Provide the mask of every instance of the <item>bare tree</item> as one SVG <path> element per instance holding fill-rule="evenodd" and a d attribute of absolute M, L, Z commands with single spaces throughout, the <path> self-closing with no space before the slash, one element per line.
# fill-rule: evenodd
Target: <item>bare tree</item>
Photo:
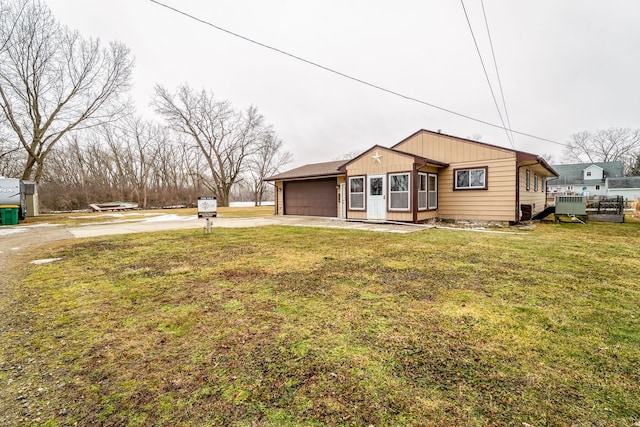
<path fill-rule="evenodd" d="M 103 131 L 104 139 L 113 159 L 123 191 L 129 190 L 131 194 L 127 199 L 134 200 L 143 208 L 148 207 L 148 199 L 151 182 L 151 176 L 153 172 L 160 145 L 164 143 L 164 134 L 158 125 L 138 117 L 122 120 L 119 126 L 104 126 Z"/>
<path fill-rule="evenodd" d="M 188 145 L 184 135 L 177 134 L 168 129 L 164 129 L 164 142 L 159 145 L 154 164 L 154 170 L 152 176 L 152 187 L 162 195 L 157 197 L 166 205 L 188 204 L 193 202 L 198 195 L 202 195 L 200 177 L 200 169 L 206 170 L 207 166 L 203 165 L 202 156 L 199 149 Z"/>
<path fill-rule="evenodd" d="M 361 154 L 366 150 L 360 149 L 356 149 L 348 152 L 343 153 L 340 155 L 333 158 L 332 160 L 336 161 L 341 160 L 345 160 L 345 162 L 349 160 L 351 160 L 357 157 Z"/>
<path fill-rule="evenodd" d="M 556 156 L 552 153 L 543 153 L 539 156 L 542 157 L 547 163 L 551 164 L 555 164 L 556 163 L 555 158 L 556 160 Z"/>
<path fill-rule="evenodd" d="M 572 135 L 565 151 L 565 156 L 568 161 L 581 163 L 588 162 L 605 162 L 620 161 L 624 163 L 626 173 L 628 173 L 637 155 L 640 154 L 640 129 L 616 128 L 611 128 L 604 130 L 598 130 L 594 132 L 585 131 L 578 133 Z"/>
<path fill-rule="evenodd" d="M 18 154 L 20 150 L 20 146 L 17 141 L 13 141 L 9 136 L 4 133 L 2 128 L 0 128 L 0 176 L 5 175 L 4 170 L 14 169 L 9 166 L 12 162 L 14 166 L 17 162 Z"/>
<path fill-rule="evenodd" d="M 39 181 L 43 174 L 44 163 L 54 146 L 66 134 L 72 131 L 111 121 L 126 109 L 126 104 L 119 101 L 122 94 L 128 90 L 133 62 L 127 47 L 119 43 L 111 43 L 108 48 L 101 47 L 99 40 L 83 39 L 77 31 L 71 31 L 57 22 L 47 7 L 39 0 L 9 0 L 0 18 L 0 77 L 0 108 L 8 126 L 27 153 L 22 178 Z"/>
<path fill-rule="evenodd" d="M 12 144 L 6 139 L 4 139 L 0 134 L 0 176 L 11 176 L 9 177 L 17 176 L 20 172 L 20 168 L 22 165 L 23 157 L 20 152 L 20 147 L 16 144 Z"/>
<path fill-rule="evenodd" d="M 67 135 L 51 152 L 48 158 L 48 165 L 43 174 L 40 184 L 40 202 L 42 210 L 57 210 L 86 209 L 89 203 L 116 199 L 119 191 L 118 183 L 114 176 L 113 156 L 104 148 L 99 134 L 93 130 L 81 132 L 74 132 Z"/>
<path fill-rule="evenodd" d="M 627 176 L 640 176 L 640 153 L 639 151 L 634 157 L 630 164 L 630 166 L 628 170 L 627 171 Z"/>
<path fill-rule="evenodd" d="M 292 154 L 288 151 L 283 150 L 283 141 L 277 137 L 275 133 L 271 128 L 267 128 L 260 137 L 258 145 L 256 149 L 249 159 L 248 172 L 248 178 L 254 198 L 255 206 L 260 206 L 268 184 L 263 180 L 279 172 L 281 168 L 292 160 Z"/>
<path fill-rule="evenodd" d="M 228 206 L 231 188 L 240 178 L 247 157 L 253 154 L 261 134 L 265 126 L 263 117 L 254 106 L 243 112 L 235 111 L 229 102 L 216 100 L 212 93 L 204 90 L 196 94 L 188 85 L 180 87 L 175 95 L 157 84 L 152 104 L 158 113 L 164 117 L 173 129 L 190 137 L 203 155 L 211 175 L 211 182 L 205 177 L 201 177 L 202 183 L 216 195 L 219 206 Z"/>
<path fill-rule="evenodd" d="M 0 52 L 4 52 L 8 47 L 11 42 L 11 36 L 14 32 L 17 25 L 17 19 L 10 19 L 10 15 L 18 17 L 23 13 L 28 1 L 29 0 L 23 0 L 11 7 L 8 3 L 0 0 L 0 22 L 3 27 L 3 31 L 0 32 L 3 36 L 0 40 Z"/>

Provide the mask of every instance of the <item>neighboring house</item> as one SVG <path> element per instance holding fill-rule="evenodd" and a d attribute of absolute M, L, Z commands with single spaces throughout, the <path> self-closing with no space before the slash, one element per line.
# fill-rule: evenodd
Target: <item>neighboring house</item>
<path fill-rule="evenodd" d="M 546 207 L 546 180 L 559 176 L 544 159 L 537 155 L 425 130 L 421 130 L 389 148 L 376 145 L 353 159 L 307 165 L 267 178 L 274 183 L 276 192 L 276 215 L 304 215 L 376 220 L 387 220 L 409 222 L 421 222 L 429 219 L 514 222 L 529 218 Z"/>
<path fill-rule="evenodd" d="M 630 177 L 607 178 L 607 196 L 622 196 L 626 200 L 632 201 L 640 199 L 640 176 L 634 176 Z"/>
<path fill-rule="evenodd" d="M 622 162 L 617 161 L 613 162 L 604 162 L 573 164 L 559 165 L 551 166 L 560 176 L 556 179 L 550 179 L 548 183 L 549 196 L 562 195 L 580 195 L 589 197 L 598 196 L 605 196 L 609 195 L 607 188 L 607 178 L 622 178 L 624 174 L 624 167 Z"/>

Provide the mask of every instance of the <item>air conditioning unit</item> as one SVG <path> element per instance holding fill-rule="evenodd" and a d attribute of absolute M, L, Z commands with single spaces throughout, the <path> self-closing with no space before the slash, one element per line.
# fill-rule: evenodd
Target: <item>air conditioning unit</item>
<path fill-rule="evenodd" d="M 586 206 L 587 198 L 583 196 L 557 196 L 555 200 L 555 215 L 566 215 L 570 216 L 575 215 L 586 215 Z"/>

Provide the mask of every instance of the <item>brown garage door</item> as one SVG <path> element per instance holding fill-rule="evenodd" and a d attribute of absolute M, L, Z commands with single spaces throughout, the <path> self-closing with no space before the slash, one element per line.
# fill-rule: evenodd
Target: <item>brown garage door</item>
<path fill-rule="evenodd" d="M 329 178 L 323 179 L 284 182 L 284 211 L 285 215 L 299 215 L 312 216 L 337 217 L 337 192 L 336 188 L 337 182 L 337 178 Z"/>

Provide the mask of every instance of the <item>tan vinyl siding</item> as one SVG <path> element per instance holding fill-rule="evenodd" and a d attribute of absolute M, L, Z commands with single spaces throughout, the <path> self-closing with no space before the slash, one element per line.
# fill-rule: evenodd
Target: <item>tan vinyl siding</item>
<path fill-rule="evenodd" d="M 488 160 L 515 158 L 515 153 L 506 149 L 503 150 L 498 147 L 492 147 L 469 141 L 462 140 L 444 135 L 440 135 L 427 132 L 420 132 L 392 148 L 397 150 L 410 153 L 427 158 L 432 159 L 451 164 L 457 163 L 490 161 Z"/>
<path fill-rule="evenodd" d="M 367 212 L 365 211 L 347 211 L 347 218 L 352 219 L 363 219 L 361 220 L 367 219 Z"/>
<path fill-rule="evenodd" d="M 436 210 L 432 210 L 430 211 L 420 211 L 418 212 L 417 221 L 421 222 L 436 218 L 438 217 L 438 211 Z"/>
<path fill-rule="evenodd" d="M 337 179 L 337 195 L 338 199 L 336 216 L 337 218 L 341 218 L 341 206 L 339 193 L 340 191 L 340 186 L 341 184 L 346 184 L 346 181 L 344 176 L 338 176 Z M 344 201 L 345 205 L 347 203 L 346 194 L 344 196 Z M 345 192 L 349 191 L 348 190 L 347 186 L 345 185 Z"/>
<path fill-rule="evenodd" d="M 283 181 L 275 181 L 274 183 L 276 187 L 277 197 L 275 202 L 276 204 L 275 211 L 276 211 L 278 215 L 283 215 L 284 210 L 283 191 Z"/>
<path fill-rule="evenodd" d="M 386 203 L 388 203 L 388 173 L 411 172 L 414 167 L 414 157 L 396 153 L 377 147 L 370 150 L 357 160 L 349 164 L 346 171 L 348 177 L 358 176 L 379 175 L 385 175 Z M 413 222 L 413 212 L 397 212 L 389 211 L 387 205 L 386 219 L 392 221 L 404 221 Z M 367 219 L 367 209 L 361 211 L 347 210 L 347 218 L 352 219 Z M 379 158 L 380 162 L 375 161 L 372 156 L 377 155 L 381 156 Z M 365 197 L 365 209 L 366 207 L 366 195 Z"/>
<path fill-rule="evenodd" d="M 413 222 L 413 213 L 411 212 L 401 212 L 387 211 L 387 217 L 386 219 L 390 221 L 409 222 Z"/>
<path fill-rule="evenodd" d="M 347 172 L 348 176 L 380 174 L 385 174 L 389 172 L 408 171 L 413 170 L 413 157 L 403 155 L 380 149 L 373 149 L 364 155 L 359 159 L 348 165 Z M 371 157 L 377 153 L 381 156 L 379 164 Z"/>
<path fill-rule="evenodd" d="M 440 171 L 439 175 L 438 196 L 438 217 L 451 220 L 482 220 L 505 221 L 516 221 L 515 207 L 516 173 L 515 159 L 512 154 L 512 157 L 461 163 L 451 163 L 450 167 Z M 487 190 L 454 190 L 454 169 L 474 168 L 475 167 L 487 167 Z"/>
<path fill-rule="evenodd" d="M 516 221 L 516 153 L 510 150 L 428 132 L 420 132 L 395 146 L 394 149 L 449 163 L 450 167 L 438 170 L 438 204 L 437 217 L 449 220 L 473 220 Z M 454 190 L 454 170 L 472 168 L 487 167 L 487 190 Z M 421 211 L 417 216 L 421 218 Z"/>
<path fill-rule="evenodd" d="M 533 215 L 544 210 L 546 199 L 546 194 L 544 190 L 544 187 L 541 183 L 542 176 L 540 174 L 540 170 L 524 166 L 520 168 L 519 176 L 520 174 L 520 205 L 527 204 L 535 205 L 532 211 L 532 215 Z M 526 171 L 530 170 L 530 188 L 528 192 L 526 189 Z M 538 191 L 534 191 L 534 174 L 538 174 L 539 183 L 538 184 Z"/>
<path fill-rule="evenodd" d="M 437 168 L 432 166 L 424 166 L 419 168 L 418 167 L 418 171 L 424 173 L 440 174 L 439 173 L 440 169 Z"/>

